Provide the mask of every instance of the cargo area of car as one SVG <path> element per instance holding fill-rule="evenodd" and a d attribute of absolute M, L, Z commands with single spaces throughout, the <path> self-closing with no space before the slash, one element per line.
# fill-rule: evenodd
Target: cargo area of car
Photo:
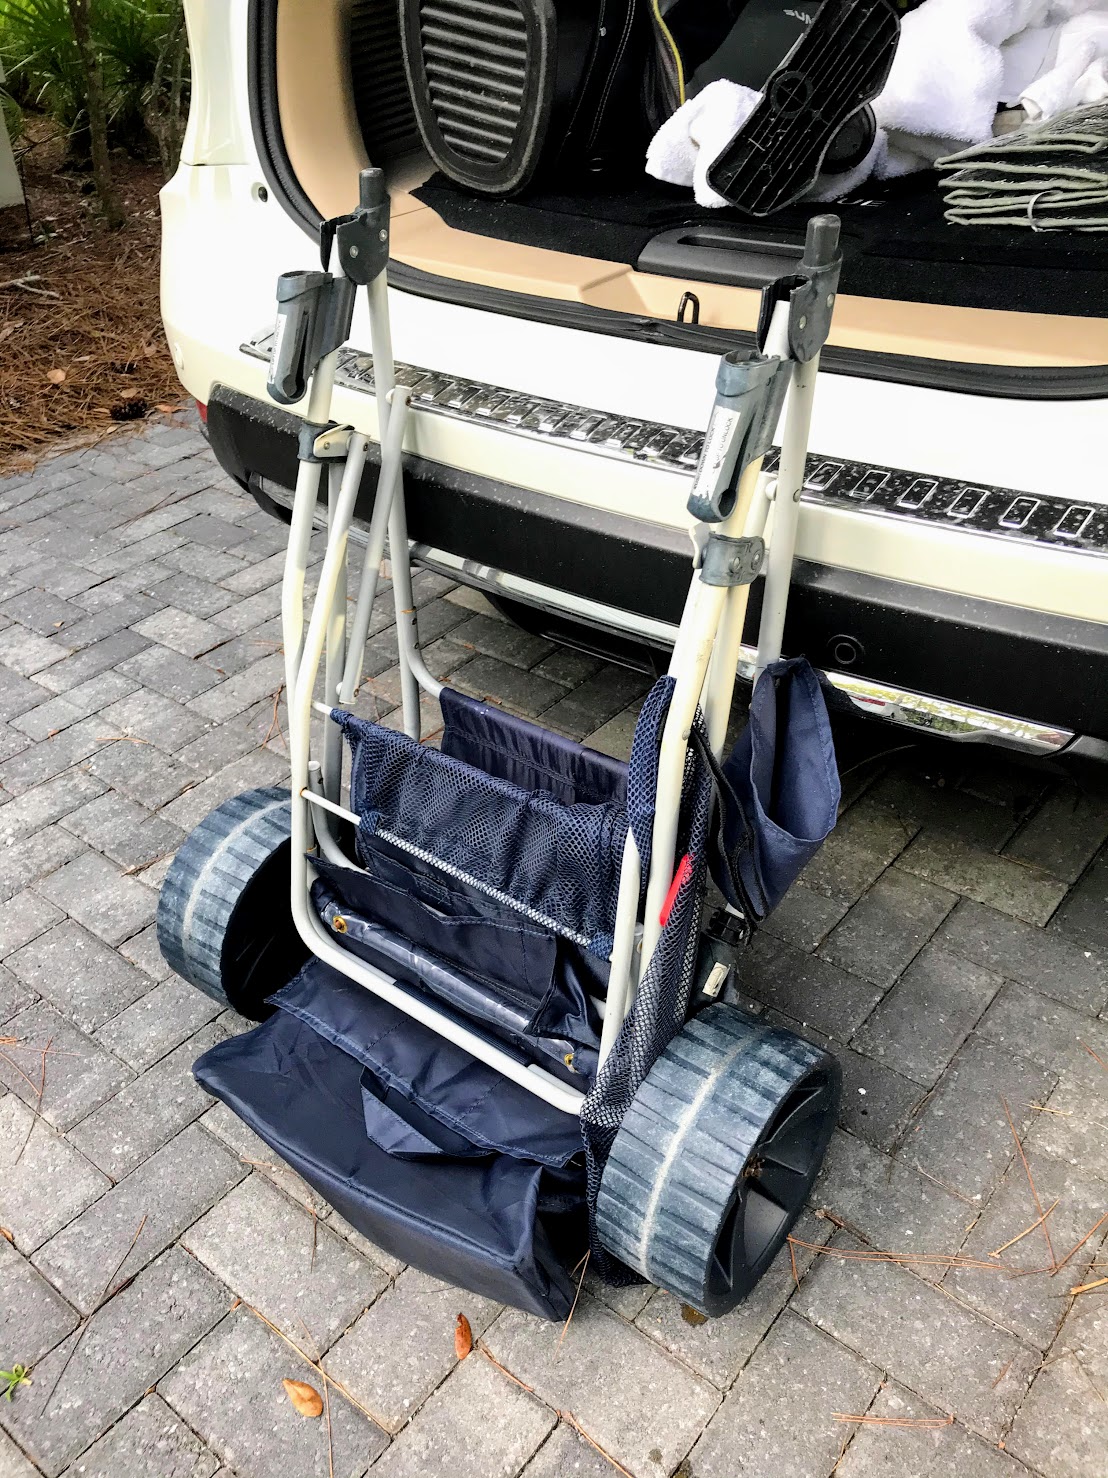
<path fill-rule="evenodd" d="M 413 113 L 392 0 L 345 0 L 323 7 L 301 0 L 259 6 L 270 18 L 280 128 L 292 171 L 306 199 L 321 216 L 350 208 L 351 181 L 367 158 L 388 168 L 394 198 L 393 259 L 442 283 L 444 279 L 652 318 L 748 331 L 756 325 L 759 290 L 798 261 L 807 219 L 822 206 L 802 202 L 761 221 L 732 210 L 697 207 L 690 191 L 658 182 L 631 165 L 621 172 L 540 180 L 508 198 L 482 195 L 446 179 L 423 151 Z M 1108 280 L 1100 235 L 1094 232 L 956 226 L 946 222 L 935 174 L 928 172 L 865 187 L 832 207 L 842 219 L 844 255 L 840 307 L 833 342 L 843 347 L 946 361 L 1044 369 L 1095 366 L 1108 363 Z"/>

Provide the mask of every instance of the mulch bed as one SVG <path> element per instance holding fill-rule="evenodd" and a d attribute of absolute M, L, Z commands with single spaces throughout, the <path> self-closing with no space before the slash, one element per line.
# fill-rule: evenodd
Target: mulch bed
<path fill-rule="evenodd" d="M 65 167 L 64 144 L 52 136 L 52 124 L 31 124 L 32 146 L 24 156 L 24 179 L 35 239 L 30 238 L 22 209 L 0 211 L 0 472 L 21 470 L 50 450 L 101 439 L 131 422 L 174 409 L 184 397 L 164 338 L 159 309 L 158 259 L 160 230 L 157 195 L 162 180 L 158 168 L 113 154 L 113 168 L 128 220 L 119 232 L 108 231 L 100 220 L 87 175 Z M 15 146 L 18 155 L 27 144 L 21 139 Z"/>

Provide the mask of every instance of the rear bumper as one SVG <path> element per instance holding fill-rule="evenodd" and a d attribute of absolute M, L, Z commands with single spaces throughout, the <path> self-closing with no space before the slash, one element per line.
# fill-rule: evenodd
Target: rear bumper
<path fill-rule="evenodd" d="M 805 652 L 857 710 L 952 738 L 996 743 L 1033 753 L 1058 753 L 1080 739 L 1108 741 L 1108 625 L 1000 604 L 799 559 L 785 636 L 787 653 Z M 661 647 L 671 644 L 689 580 L 689 544 L 683 531 L 620 514 L 598 510 L 411 455 L 405 459 L 409 528 L 419 561 L 466 583 L 525 602 L 547 612 Z M 219 385 L 209 399 L 208 426 L 214 452 L 224 468 L 276 515 L 288 508 L 296 475 L 297 417 Z M 378 471 L 372 446 L 358 506 L 358 523 L 368 522 Z M 761 584 L 754 586 L 747 635 L 752 641 L 760 605 Z"/>

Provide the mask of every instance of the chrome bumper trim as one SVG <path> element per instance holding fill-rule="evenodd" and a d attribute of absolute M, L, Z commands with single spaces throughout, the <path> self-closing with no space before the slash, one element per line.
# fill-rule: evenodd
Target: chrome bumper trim
<path fill-rule="evenodd" d="M 1100 557 L 1108 556 L 1108 505 L 967 483 L 921 473 L 833 459 L 816 453 L 809 456 L 803 502 Z M 400 363 L 396 365 L 396 382 L 411 389 L 413 409 L 600 456 L 654 466 L 691 476 L 698 462 L 703 433 L 527 396 L 521 393 Z M 341 351 L 336 384 L 365 394 L 374 389 L 372 356 L 352 348 Z M 273 332 L 266 331 L 240 347 L 254 358 L 267 359 Z M 764 461 L 767 473 L 775 471 L 779 454 L 774 449 Z"/>

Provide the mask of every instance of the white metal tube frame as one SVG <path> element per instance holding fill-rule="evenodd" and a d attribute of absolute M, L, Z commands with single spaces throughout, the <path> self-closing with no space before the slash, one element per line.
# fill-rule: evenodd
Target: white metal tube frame
<path fill-rule="evenodd" d="M 355 615 L 347 621 L 346 592 L 349 533 L 365 463 L 367 437 L 350 432 L 344 467 L 331 473 L 326 550 L 311 611 L 305 623 L 304 594 L 310 540 L 321 479 L 321 463 L 304 459 L 299 466 L 282 591 L 282 614 L 289 713 L 292 830 L 291 909 L 298 933 L 316 957 L 560 1110 L 578 1114 L 584 1094 L 540 1067 L 520 1059 L 336 944 L 310 905 L 311 853 L 317 848 L 330 860 L 355 869 L 331 833 L 330 815 L 357 827 L 359 817 L 338 802 L 335 753 L 324 740 L 324 766 L 311 757 L 312 713 L 351 704 L 359 681 L 386 526 L 391 560 L 405 731 L 420 738 L 419 688 L 437 697 L 442 687 L 432 676 L 420 656 L 412 593 L 401 458 L 409 393 L 395 388 L 384 273 L 370 285 L 369 299 L 378 401 L 381 466 Z M 629 832 L 622 860 L 607 999 L 603 1013 L 600 1060 L 606 1057 L 633 1002 L 636 983 L 660 938 L 662 908 L 673 878 L 678 817 L 689 734 L 698 704 L 703 706 L 714 748 L 720 749 L 730 707 L 749 586 L 713 586 L 700 579 L 699 555 L 669 668 L 676 684 L 662 735 L 651 864 L 642 929 L 638 920 L 642 862 Z M 761 532 L 768 506 L 759 492 L 760 457 L 743 470 L 732 514 L 715 528 L 726 536 Z M 802 467 L 810 414 L 810 383 L 798 388 L 795 362 L 784 441 Z M 326 355 L 312 376 L 307 415 L 316 426 L 328 422 L 336 357 Z M 325 656 L 325 704 L 314 702 L 313 691 Z M 790 567 L 795 527 L 785 536 Z M 774 347 L 782 341 L 775 315 Z"/>

